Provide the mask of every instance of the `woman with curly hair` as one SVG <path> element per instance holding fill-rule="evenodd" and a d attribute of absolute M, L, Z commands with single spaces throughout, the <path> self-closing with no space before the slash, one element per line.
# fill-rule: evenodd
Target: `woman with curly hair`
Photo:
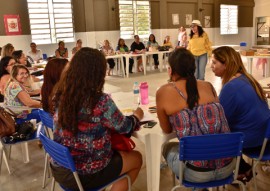
<path fill-rule="evenodd" d="M 132 151 L 128 152 L 112 150 L 111 133 L 130 134 L 135 130 L 139 129 L 139 122 L 143 116 L 143 111 L 138 107 L 132 116 L 124 116 L 117 107 L 109 95 L 103 92 L 107 66 L 105 57 L 101 52 L 96 49 L 86 47 L 81 49 L 75 54 L 66 70 L 63 73 L 60 80 L 55 89 L 53 101 L 55 109 L 54 124 L 55 124 L 54 139 L 57 142 L 69 148 L 74 160 L 77 172 L 78 172 L 84 189 L 94 188 L 109 182 L 125 172 L 129 175 L 133 184 L 140 170 L 142 163 L 142 155 L 137 151 Z M 55 179 L 66 188 L 73 189 L 77 188 L 72 172 L 62 167 L 52 161 L 52 169 Z M 127 180 L 122 179 L 113 184 L 111 191 L 127 191 Z"/>

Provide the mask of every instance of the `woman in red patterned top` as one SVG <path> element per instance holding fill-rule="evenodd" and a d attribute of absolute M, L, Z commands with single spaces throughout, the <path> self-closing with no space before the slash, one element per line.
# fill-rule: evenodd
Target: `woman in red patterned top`
<path fill-rule="evenodd" d="M 169 58 L 170 67 L 168 71 L 170 78 L 170 83 L 164 85 L 158 90 L 156 95 L 157 111 L 158 116 L 162 130 L 166 133 L 170 133 L 174 130 L 176 131 L 178 139 L 180 139 L 185 136 L 193 136 L 224 133 L 230 132 L 223 109 L 219 102 L 217 95 L 211 83 L 205 81 L 197 80 L 194 75 L 195 70 L 194 57 L 191 52 L 185 49 L 176 49 Z M 187 161 L 184 175 L 184 179 L 191 182 L 205 182 L 222 179 L 229 176 L 232 172 L 236 162 L 231 158 L 226 158 L 224 159 L 209 161 Z M 177 176 L 179 172 L 179 142 L 169 143 L 163 148 L 163 154 L 168 164 Z"/>
<path fill-rule="evenodd" d="M 142 155 L 137 151 L 132 151 L 128 152 L 111 150 L 111 135 L 113 131 L 122 134 L 130 134 L 135 130 L 139 129 L 139 122 L 143 116 L 143 111 L 138 107 L 132 116 L 124 116 L 117 107 L 111 98 L 108 94 L 103 93 L 103 88 L 105 81 L 106 70 L 107 66 L 105 57 L 101 52 L 95 49 L 85 47 L 80 49 L 74 56 L 66 69 L 62 74 L 61 78 L 55 90 L 55 95 L 53 101 L 55 108 L 54 123 L 55 127 L 54 136 L 55 141 L 69 148 L 74 160 L 76 168 L 81 180 L 82 184 L 85 189 L 94 188 L 109 182 L 125 172 L 129 175 L 133 184 L 140 170 L 142 163 Z M 73 189 L 77 188 L 72 172 L 64 168 L 53 162 L 51 166 L 55 179 L 66 188 Z M 127 190 L 127 180 L 123 179 L 113 184 L 111 191 L 122 191 Z"/>

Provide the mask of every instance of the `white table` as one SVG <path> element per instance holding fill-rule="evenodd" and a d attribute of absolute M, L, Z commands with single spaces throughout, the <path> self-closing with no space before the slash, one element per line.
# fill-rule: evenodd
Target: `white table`
<path fill-rule="evenodd" d="M 270 62 L 270 55 L 259 55 L 249 56 L 245 56 L 241 55 L 241 56 L 246 58 L 247 60 L 247 70 L 251 75 L 252 73 L 252 68 L 253 58 L 258 58 L 256 59 L 262 58 L 260 59 L 265 58 L 267 59 L 267 62 L 265 72 L 265 77 L 270 77 L 270 66 L 269 68 Z"/>
<path fill-rule="evenodd" d="M 145 52 L 146 57 L 147 56 L 151 55 L 158 54 L 159 66 L 160 72 L 162 72 L 165 65 L 166 68 L 166 62 L 164 62 L 163 56 L 166 56 L 167 53 L 170 53 L 174 50 L 169 50 L 167 51 L 161 51 Z M 150 67 L 152 70 L 152 65 Z"/>
<path fill-rule="evenodd" d="M 116 54 L 114 55 L 108 55 L 107 54 L 106 59 L 120 59 L 120 63 L 122 71 L 123 77 L 125 77 L 124 64 L 123 59 L 123 55 L 121 54 Z"/>
<path fill-rule="evenodd" d="M 161 156 L 162 148 L 163 144 L 167 142 L 167 141 L 176 137 L 176 133 L 167 134 L 163 133 L 160 126 L 156 114 L 153 114 L 155 119 L 158 124 L 151 128 L 142 128 L 138 131 L 134 132 L 132 135 L 141 141 L 145 144 L 146 168 L 147 172 L 147 191 L 159 191 L 160 177 L 160 170 Z M 133 92 L 118 92 L 111 95 L 116 104 L 120 109 L 132 108 L 132 104 L 131 104 L 130 100 L 133 100 Z M 155 97 L 149 97 L 150 104 L 142 106 L 143 110 L 148 110 L 148 107 L 155 105 Z"/>
<path fill-rule="evenodd" d="M 129 77 L 129 60 L 132 56 L 134 59 L 135 66 L 136 66 L 137 66 L 137 57 L 141 57 L 140 56 L 142 57 L 142 63 L 144 71 L 144 75 L 146 75 L 146 59 L 145 54 L 139 54 L 130 53 L 126 54 L 122 54 L 126 59 L 126 76 Z M 137 71 L 137 68 L 135 67 L 136 68 Z"/>

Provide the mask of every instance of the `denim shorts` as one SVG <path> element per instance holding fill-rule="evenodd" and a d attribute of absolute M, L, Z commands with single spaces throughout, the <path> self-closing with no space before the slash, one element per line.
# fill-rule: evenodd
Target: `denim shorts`
<path fill-rule="evenodd" d="M 232 173 L 235 168 L 236 159 L 233 159 L 232 162 L 222 168 L 213 170 L 211 170 L 204 172 L 199 172 L 185 166 L 184 173 L 184 179 L 191 182 L 200 183 L 217 180 L 223 179 L 227 177 Z M 178 176 L 179 174 L 179 143 L 177 142 L 170 142 L 166 144 L 165 145 L 163 149 L 163 155 L 168 165 L 172 170 L 175 175 Z"/>

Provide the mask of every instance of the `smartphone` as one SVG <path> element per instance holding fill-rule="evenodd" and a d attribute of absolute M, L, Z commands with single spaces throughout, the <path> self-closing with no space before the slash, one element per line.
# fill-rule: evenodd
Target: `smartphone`
<path fill-rule="evenodd" d="M 150 113 L 156 113 L 157 111 L 157 110 L 156 106 L 151 106 L 153 107 L 149 107 L 149 109 L 148 109 Z"/>
<path fill-rule="evenodd" d="M 142 127 L 147 128 L 151 128 L 153 127 L 158 123 L 154 121 L 150 121 L 148 122 Z"/>

